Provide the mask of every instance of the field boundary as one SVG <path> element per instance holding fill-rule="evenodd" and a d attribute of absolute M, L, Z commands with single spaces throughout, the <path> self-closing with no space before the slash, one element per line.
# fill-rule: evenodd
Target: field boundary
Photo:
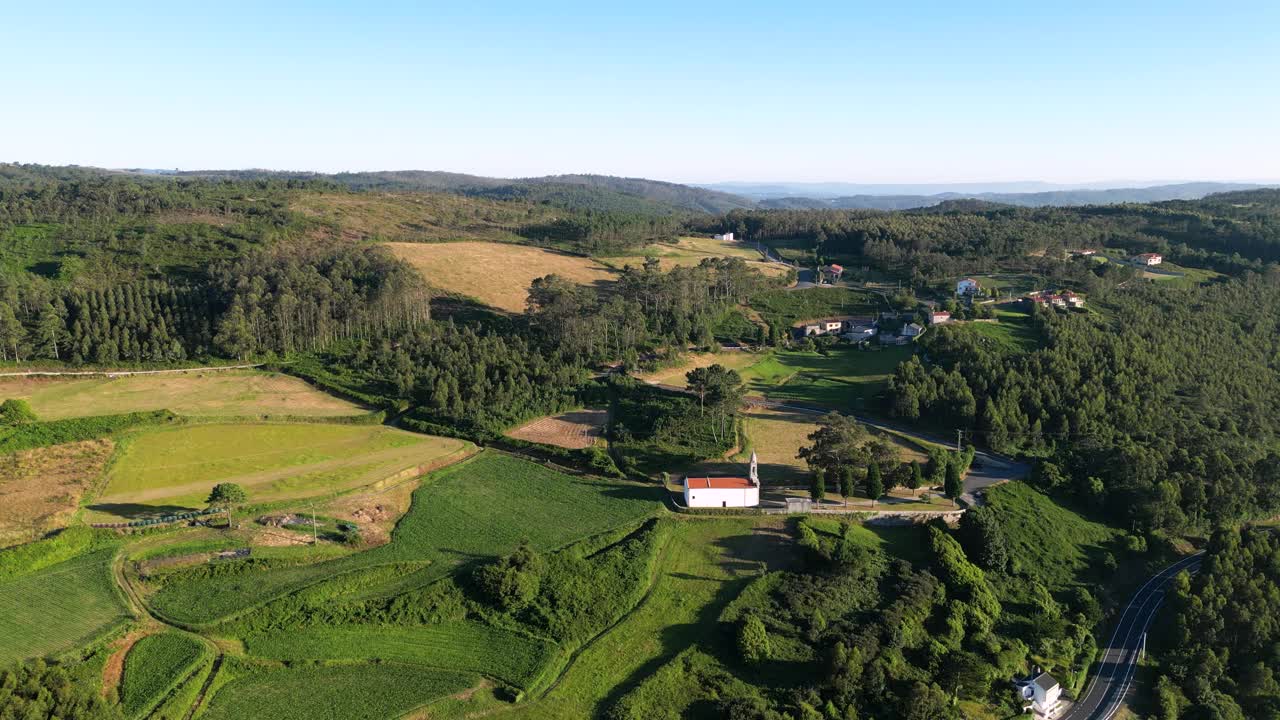
<path fill-rule="evenodd" d="M 262 368 L 265 363 L 239 365 L 150 370 L 136 370 L 132 371 L 118 370 L 62 371 L 28 371 L 0 373 L 0 377 L 66 376 L 71 377 L 106 377 L 111 378 L 125 376 L 165 374 L 177 374 L 195 372 L 203 372 Z"/>

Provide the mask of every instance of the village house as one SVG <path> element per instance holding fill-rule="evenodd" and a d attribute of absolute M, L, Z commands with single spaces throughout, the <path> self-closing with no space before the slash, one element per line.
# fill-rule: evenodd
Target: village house
<path fill-rule="evenodd" d="M 759 505 L 759 497 L 760 485 L 758 475 L 758 465 L 756 453 L 752 452 L 748 477 L 701 477 L 685 476 L 684 481 L 684 499 L 686 507 L 698 508 L 755 507 Z"/>
<path fill-rule="evenodd" d="M 1072 256 L 1089 257 L 1096 255 L 1098 251 L 1094 249 L 1079 249 L 1068 251 Z"/>
<path fill-rule="evenodd" d="M 1161 264 L 1163 261 L 1163 256 L 1155 253 L 1146 253 L 1137 255 L 1132 258 L 1132 263 L 1145 266 L 1153 266 Z"/>
<path fill-rule="evenodd" d="M 946 311 L 939 311 L 935 312 L 929 312 L 928 319 L 930 325 L 944 324 L 950 322 L 952 318 L 950 313 Z"/>
<path fill-rule="evenodd" d="M 918 337 L 924 333 L 925 328 L 916 323 L 907 323 L 902 329 L 900 334 L 904 337 L 911 338 Z"/>
<path fill-rule="evenodd" d="M 841 265 L 832 264 L 821 266 L 819 269 L 821 279 L 825 282 L 834 283 L 840 280 L 843 273 L 844 269 Z"/>
<path fill-rule="evenodd" d="M 962 296 L 971 295 L 975 295 L 979 293 L 981 288 L 980 283 L 976 280 L 972 278 L 965 278 L 957 282 L 956 290 L 956 294 Z"/>
<path fill-rule="evenodd" d="M 839 317 L 824 318 L 812 320 L 793 326 L 793 334 L 798 339 L 810 336 L 829 335 L 827 334 L 842 335 L 848 333 L 862 334 L 864 329 L 868 327 L 874 329 L 875 323 L 874 318 L 854 316 L 837 316 Z"/>
<path fill-rule="evenodd" d="M 717 234 L 713 235 L 713 239 L 717 240 L 733 242 L 734 240 L 734 233 L 728 232 L 729 233 Z"/>
<path fill-rule="evenodd" d="M 1067 309 L 1076 309 L 1083 308 L 1085 304 L 1085 300 L 1082 296 L 1070 291 L 1064 291 L 1060 293 L 1040 293 L 1032 294 L 1029 298 L 1030 301 L 1038 305 Z"/>

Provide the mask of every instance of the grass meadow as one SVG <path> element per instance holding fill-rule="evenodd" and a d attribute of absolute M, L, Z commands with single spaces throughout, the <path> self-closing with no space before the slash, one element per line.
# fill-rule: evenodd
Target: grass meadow
<path fill-rule="evenodd" d="M 416 566 L 420 570 L 407 576 L 395 574 L 350 590 L 361 595 L 393 594 L 443 576 L 468 560 L 488 558 L 509 552 L 527 538 L 537 549 L 550 549 L 639 519 L 657 510 L 658 489 L 633 483 L 610 482 L 564 474 L 535 463 L 488 450 L 470 460 L 431 474 L 414 494 L 410 510 L 398 524 L 388 545 L 334 560 L 307 565 L 279 567 L 168 583 L 152 598 L 152 606 L 167 617 L 183 623 L 208 623 L 337 575 L 374 566 Z"/>
<path fill-rule="evenodd" d="M 119 414 L 167 409 L 179 415 L 198 416 L 249 416 L 282 415 L 322 417 L 351 416 L 366 412 L 363 408 L 318 390 L 299 378 L 281 374 L 238 370 L 213 372 L 73 379 L 30 377 L 0 379 L 0 399 L 15 398 L 26 399 L 41 420 Z"/>
<path fill-rule="evenodd" d="M 816 405 L 847 412 L 873 407 L 875 398 L 886 389 L 888 379 L 900 363 L 911 356 L 913 349 L 908 345 L 865 350 L 849 347 L 837 346 L 824 355 L 814 351 L 778 351 L 741 371 L 750 393 L 763 396 L 774 401 L 791 401 Z"/>
<path fill-rule="evenodd" d="M 123 438 L 109 470 L 103 492 L 90 509 L 97 515 L 128 518 L 180 508 L 202 508 L 210 488 L 218 482 L 235 482 L 245 487 L 253 503 L 317 496 L 374 483 L 405 469 L 437 462 L 466 451 L 468 444 L 459 440 L 426 436 L 381 426 L 309 424 L 265 424 L 237 423 L 181 426 L 137 432 Z"/>
<path fill-rule="evenodd" d="M 416 666 L 383 663 L 379 664 L 346 664 L 240 669 L 241 674 L 220 687 L 207 704 L 207 709 L 199 716 L 204 720 L 242 720 L 246 718 L 271 718 L 275 720 L 384 720 L 402 716 L 432 700 L 464 691 L 478 684 L 479 678 L 472 674 L 429 670 Z"/>
<path fill-rule="evenodd" d="M 451 623 L 444 625 L 416 626 L 366 626 L 312 627 L 290 630 L 249 638 L 246 643 L 248 653 L 261 657 L 293 662 L 303 660 L 374 660 L 427 666 L 440 669 L 477 672 L 520 688 L 528 688 L 556 650 L 552 642 L 525 637 L 508 631 L 474 623 Z"/>
<path fill-rule="evenodd" d="M 0 666 L 27 658 L 63 652 L 81 646 L 129 616 L 112 576 L 111 564 L 114 548 L 104 548 L 22 575 L 0 581 Z"/>
<path fill-rule="evenodd" d="M 997 323 L 981 322 L 972 322 L 957 326 L 988 339 L 1002 352 L 1011 354 L 1034 351 L 1040 347 L 1042 342 L 1032 323 L 1032 319 L 1021 303 L 997 305 L 996 314 Z"/>
<path fill-rule="evenodd" d="M 750 267 L 770 276 L 784 275 L 789 268 L 780 264 L 763 262 L 761 253 L 753 245 L 736 242 L 727 242 L 704 237 L 681 237 L 672 242 L 654 243 L 643 247 L 633 254 L 598 258 L 603 263 L 620 270 L 626 266 L 642 267 L 647 259 L 656 258 L 664 271 L 676 266 L 695 266 L 708 258 L 738 257 L 746 261 Z"/>

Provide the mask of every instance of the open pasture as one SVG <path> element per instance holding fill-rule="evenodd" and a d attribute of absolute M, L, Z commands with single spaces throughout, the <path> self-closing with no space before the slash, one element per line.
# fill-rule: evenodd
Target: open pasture
<path fill-rule="evenodd" d="M 646 245 L 631 255 L 602 257 L 600 261 L 619 270 L 626 266 L 642 267 L 648 258 L 657 258 L 661 269 L 668 270 L 675 266 L 696 266 L 705 259 L 735 257 L 743 259 L 751 267 L 769 276 L 780 276 L 785 274 L 789 268 L 781 264 L 765 262 L 753 244 L 737 242 L 727 242 L 704 237 L 681 237 L 672 242 L 663 242 Z"/>
<path fill-rule="evenodd" d="M 612 281 L 615 275 L 611 269 L 593 259 L 552 250 L 505 243 L 467 241 L 443 243 L 386 243 L 388 248 L 419 271 L 433 287 L 474 298 L 484 304 L 513 313 L 525 311 L 529 287 L 534 279 L 554 273 L 578 284 L 599 287 Z"/>
<path fill-rule="evenodd" d="M 511 551 L 525 538 L 540 550 L 550 549 L 637 520 L 658 510 L 658 489 L 633 483 L 613 482 L 568 475 L 532 462 L 487 450 L 468 461 L 434 473 L 415 492 L 411 509 L 394 529 L 390 544 L 335 560 L 170 583 L 153 596 L 151 605 L 168 617 L 185 623 L 206 623 L 231 615 L 301 588 L 351 571 L 395 564 L 420 565 L 419 573 L 373 582 L 352 590 L 364 596 L 393 593 L 447 574 L 466 561 L 493 557 Z"/>
<path fill-rule="evenodd" d="M 814 351 L 780 351 L 741 371 L 750 393 L 763 396 L 770 400 L 800 402 L 849 412 L 872 406 L 875 397 L 884 391 L 890 376 L 901 362 L 909 358 L 913 351 L 909 345 L 865 350 L 847 347 L 835 347 L 825 355 Z"/>
<path fill-rule="evenodd" d="M 143 431 L 125 438 L 109 471 L 104 492 L 90 509 L 102 514 L 125 517 L 180 508 L 202 507 L 210 488 L 218 482 L 235 482 L 245 487 L 254 503 L 314 496 L 371 484 L 406 470 L 442 462 L 465 452 L 469 445 L 460 440 L 419 435 L 382 426 L 306 424 L 211 424 Z"/>
<path fill-rule="evenodd" d="M 114 443 L 106 438 L 26 450 L 0 457 L 0 547 L 30 540 L 56 528 L 64 527 L 78 508 L 80 499 L 93 482 L 100 477 L 114 448 Z"/>
<path fill-rule="evenodd" d="M 402 627 L 390 626 L 364 626 L 314 627 L 283 631 L 249 639 L 246 646 L 250 654 L 285 661 L 312 660 L 375 660 L 422 665 L 442 669 L 477 672 L 521 688 L 528 688 L 556 649 L 553 643 L 474 623 L 453 623 L 444 625 Z"/>
<path fill-rule="evenodd" d="M 421 667 L 384 663 L 371 664 L 312 665 L 247 669 L 216 692 L 200 717 L 205 720 L 243 720 L 247 718 L 270 718 L 274 720 L 384 720 L 399 717 L 433 700 L 464 691 L 478 684 L 480 678 L 471 674 L 428 670 Z"/>
<path fill-rule="evenodd" d="M 727 350 L 717 353 L 690 353 L 683 355 L 677 364 L 651 372 L 637 374 L 638 378 L 647 382 L 684 387 L 687 381 L 687 373 L 694 369 L 718 364 L 726 368 L 741 371 L 747 367 L 763 360 L 767 355 L 741 350 Z"/>
<path fill-rule="evenodd" d="M 28 658 L 52 654 L 80 647 L 127 616 L 127 611 L 115 587 L 110 564 L 114 549 L 102 549 L 22 576 L 0 581 L 0 665 Z"/>
<path fill-rule="evenodd" d="M 120 690 L 122 703 L 127 716 L 137 717 L 159 704 L 170 691 L 187 676 L 206 655 L 205 645 L 194 637 L 174 632 L 167 632 L 144 637 L 134 644 L 125 659 Z"/>
<path fill-rule="evenodd" d="M 506 433 L 511 437 L 522 440 L 572 449 L 586 448 L 595 444 L 602 436 L 607 419 L 607 410 L 584 409 L 538 419 Z"/>
<path fill-rule="evenodd" d="M 199 416 L 245 416 L 286 415 L 324 417 L 360 415 L 365 409 L 316 389 L 301 379 L 281 374 L 243 370 L 67 379 L 40 377 L 0 378 L 0 399 L 19 398 L 27 400 L 41 420 L 129 413 L 167 409 L 177 414 Z"/>

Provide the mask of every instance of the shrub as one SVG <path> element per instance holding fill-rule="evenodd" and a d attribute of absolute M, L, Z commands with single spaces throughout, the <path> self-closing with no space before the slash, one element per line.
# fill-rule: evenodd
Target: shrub
<path fill-rule="evenodd" d="M 767 630 L 759 617 L 753 614 L 747 617 L 740 628 L 738 636 L 738 646 L 741 658 L 748 663 L 757 663 L 767 660 L 770 655 L 770 645 Z"/>
<path fill-rule="evenodd" d="M 26 400 L 18 399 L 9 399 L 0 404 L 0 425 L 18 425 L 37 421 L 37 417 Z"/>
<path fill-rule="evenodd" d="M 543 561 L 527 542 L 522 542 L 515 552 L 494 562 L 480 567 L 475 574 L 476 584 L 489 600 L 505 610 L 521 607 L 527 604 L 537 596 L 544 567 Z"/>

